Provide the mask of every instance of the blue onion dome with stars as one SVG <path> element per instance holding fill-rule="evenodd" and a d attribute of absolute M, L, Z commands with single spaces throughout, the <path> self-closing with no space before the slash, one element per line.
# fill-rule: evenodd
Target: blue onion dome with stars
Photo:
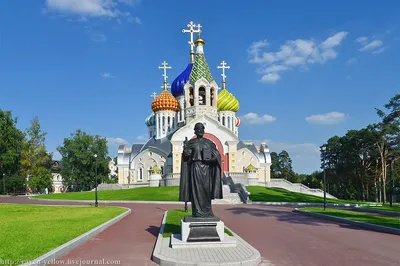
<path fill-rule="evenodd" d="M 155 114 L 153 113 L 145 119 L 145 123 L 147 127 L 152 126 L 154 126 L 156 123 Z"/>
<path fill-rule="evenodd" d="M 184 86 L 189 80 L 190 74 L 192 70 L 193 64 L 194 63 L 189 63 L 185 70 L 172 82 L 171 88 L 171 92 L 174 97 L 177 97 L 184 94 Z"/>

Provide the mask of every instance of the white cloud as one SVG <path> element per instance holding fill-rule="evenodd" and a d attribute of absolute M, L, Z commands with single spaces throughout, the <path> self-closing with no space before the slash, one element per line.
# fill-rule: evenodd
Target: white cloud
<path fill-rule="evenodd" d="M 113 18 L 124 17 L 130 22 L 141 23 L 140 19 L 132 16 L 129 12 L 125 12 L 120 9 L 120 4 L 127 5 L 133 5 L 139 1 L 129 0 L 46 0 L 46 7 L 45 9 L 46 13 L 53 12 L 75 16 L 84 17 L 100 17 Z"/>
<path fill-rule="evenodd" d="M 383 45 L 383 42 L 380 40 L 374 40 L 366 44 L 361 48 L 358 50 L 362 52 L 365 51 L 370 51 L 375 49 Z"/>
<path fill-rule="evenodd" d="M 256 72 L 264 74 L 263 75 L 260 81 L 263 82 L 273 83 L 279 80 L 282 76 L 277 72 L 283 72 L 291 69 L 298 68 L 302 70 L 307 69 L 307 65 L 314 64 L 322 64 L 329 60 L 335 59 L 338 55 L 338 53 L 335 49 L 340 45 L 348 34 L 348 32 L 342 31 L 329 37 L 325 40 L 321 42 L 311 39 L 305 39 L 289 40 L 282 44 L 277 52 L 266 52 L 265 49 L 269 47 L 268 41 L 264 40 L 253 42 L 247 50 L 250 58 L 248 62 L 260 65 Z"/>
<path fill-rule="evenodd" d="M 318 114 L 307 117 L 304 119 L 309 123 L 316 124 L 320 124 L 329 125 L 336 124 L 340 123 L 344 121 L 348 118 L 348 115 L 338 112 L 328 112 L 330 113 L 322 114 Z"/>
<path fill-rule="evenodd" d="M 139 140 L 145 140 L 145 137 L 143 136 L 137 136 L 136 139 Z"/>
<path fill-rule="evenodd" d="M 95 42 L 104 42 L 108 39 L 107 38 L 104 34 L 96 33 L 88 32 L 89 35 L 91 40 Z"/>
<path fill-rule="evenodd" d="M 276 119 L 276 118 L 270 115 L 266 114 L 259 116 L 258 114 L 254 113 L 249 113 L 240 117 L 242 123 L 247 124 L 263 124 L 275 121 Z"/>
<path fill-rule="evenodd" d="M 281 78 L 279 74 L 275 73 L 269 73 L 264 75 L 263 75 L 261 79 L 260 78 L 260 82 L 265 83 L 274 83 L 280 79 Z"/>
<path fill-rule="evenodd" d="M 120 145 L 122 144 L 127 145 L 130 143 L 124 139 L 120 138 L 106 138 L 106 139 L 108 143 L 109 144 Z"/>
<path fill-rule="evenodd" d="M 129 17 L 128 20 L 131 24 L 132 23 L 142 24 L 142 22 L 140 18 L 138 17 Z"/>
<path fill-rule="evenodd" d="M 378 54 L 383 52 L 386 48 L 384 47 L 382 47 L 384 43 L 383 42 L 381 39 L 372 38 L 365 36 L 360 36 L 362 37 L 358 37 L 355 41 L 361 45 L 361 48 L 359 48 L 360 53 L 361 52 L 371 52 L 374 54 Z"/>
<path fill-rule="evenodd" d="M 298 173 L 312 173 L 313 171 L 320 170 L 320 156 L 319 145 L 312 143 L 296 143 L 288 142 L 274 141 L 266 139 L 267 140 L 249 140 L 256 145 L 260 145 L 263 141 L 266 143 L 270 151 L 271 152 L 275 152 L 279 154 L 282 150 L 286 150 L 291 158 L 292 162 L 293 170 Z"/>
<path fill-rule="evenodd" d="M 358 59 L 356 58 L 352 58 L 348 60 L 345 62 L 349 65 L 357 63 Z"/>
<path fill-rule="evenodd" d="M 109 73 L 105 72 L 107 73 L 103 73 L 102 76 L 104 78 L 112 78 L 116 76 L 113 76 Z"/>
<path fill-rule="evenodd" d="M 386 50 L 386 48 L 384 47 L 381 48 L 377 50 L 375 50 L 371 53 L 374 54 L 379 54 Z"/>
<path fill-rule="evenodd" d="M 53 154 L 52 159 L 55 160 L 61 160 L 62 158 L 61 154 L 57 151 L 53 152 Z"/>

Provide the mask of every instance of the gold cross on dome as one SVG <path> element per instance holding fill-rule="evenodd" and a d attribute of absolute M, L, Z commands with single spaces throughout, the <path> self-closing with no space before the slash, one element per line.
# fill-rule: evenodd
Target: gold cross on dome
<path fill-rule="evenodd" d="M 152 97 L 154 100 L 157 96 L 157 93 L 155 92 L 154 92 L 149 96 Z"/>
<path fill-rule="evenodd" d="M 222 74 L 221 74 L 223 82 L 225 82 L 225 78 L 227 77 L 225 74 L 225 69 L 230 69 L 230 66 L 227 66 L 225 61 L 222 61 L 221 64 L 221 66 L 217 66 L 218 69 L 222 69 Z"/>
<path fill-rule="evenodd" d="M 167 78 L 168 78 L 167 74 L 166 70 L 167 72 L 167 69 L 171 69 L 173 67 L 169 66 L 166 66 L 169 64 L 165 61 L 161 64 L 163 65 L 158 67 L 159 69 L 163 69 L 164 85 L 165 86 L 161 86 L 165 89 L 167 89 Z"/>
<path fill-rule="evenodd" d="M 191 22 L 186 26 L 189 28 L 188 30 L 184 29 L 181 31 L 184 33 L 190 33 L 190 41 L 188 42 L 191 46 L 191 51 L 195 50 L 194 49 L 194 33 L 201 33 L 201 27 L 203 27 L 199 24 L 195 25 L 194 23 L 193 25 L 193 21 L 189 21 Z M 199 28 L 196 31 L 195 27 Z"/>

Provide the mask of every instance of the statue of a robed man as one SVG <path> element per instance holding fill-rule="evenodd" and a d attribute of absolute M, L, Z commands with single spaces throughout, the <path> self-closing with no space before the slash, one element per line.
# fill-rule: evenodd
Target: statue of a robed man
<path fill-rule="evenodd" d="M 211 203 L 212 199 L 220 199 L 223 197 L 222 192 L 221 165 L 221 157 L 214 143 L 210 140 L 206 138 L 203 138 L 205 126 L 201 123 L 197 123 L 194 128 L 195 133 L 197 137 L 188 141 L 186 139 L 184 144 L 181 167 L 180 188 L 180 201 L 191 202 L 192 212 L 192 216 L 206 218 L 215 216 L 213 215 Z"/>

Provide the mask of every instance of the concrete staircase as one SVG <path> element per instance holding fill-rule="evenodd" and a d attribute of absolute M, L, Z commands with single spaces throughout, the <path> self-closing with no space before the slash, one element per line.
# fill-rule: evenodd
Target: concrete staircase
<path fill-rule="evenodd" d="M 212 200 L 212 204 L 241 204 L 242 202 L 237 192 L 232 193 L 229 185 L 223 185 L 223 199 L 218 199 Z"/>

